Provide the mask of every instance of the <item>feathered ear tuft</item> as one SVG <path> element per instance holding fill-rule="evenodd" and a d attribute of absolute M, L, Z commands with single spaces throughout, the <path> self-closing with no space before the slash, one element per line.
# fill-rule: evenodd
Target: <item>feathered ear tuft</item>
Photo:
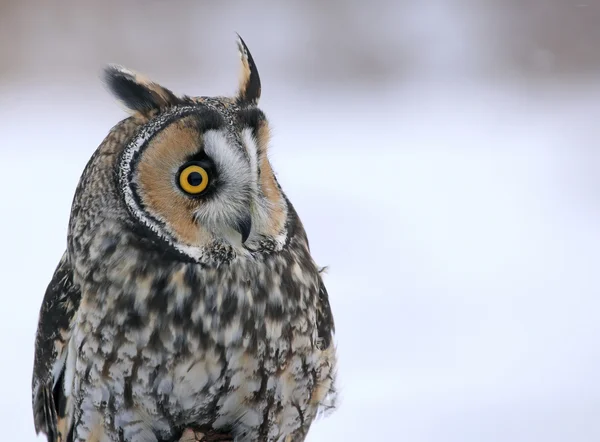
<path fill-rule="evenodd" d="M 181 99 L 174 95 L 170 90 L 159 85 L 145 78 L 141 75 L 118 65 L 108 65 L 104 71 L 104 79 L 110 90 L 117 98 L 123 102 L 126 107 L 132 111 L 147 115 L 157 110 L 161 110 L 170 107 L 179 103 Z"/>
<path fill-rule="evenodd" d="M 257 104 L 261 94 L 261 85 L 258 71 L 248 48 L 243 40 L 238 34 L 237 44 L 241 60 L 241 72 L 239 88 L 237 96 L 237 102 L 242 105 L 255 105 Z"/>

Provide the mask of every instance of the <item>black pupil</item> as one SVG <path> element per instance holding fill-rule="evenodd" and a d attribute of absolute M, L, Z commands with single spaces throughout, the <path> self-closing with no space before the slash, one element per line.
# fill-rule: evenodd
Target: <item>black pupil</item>
<path fill-rule="evenodd" d="M 192 186 L 199 186 L 202 182 L 203 179 L 201 174 L 198 172 L 194 171 L 189 174 L 187 178 L 188 183 Z"/>

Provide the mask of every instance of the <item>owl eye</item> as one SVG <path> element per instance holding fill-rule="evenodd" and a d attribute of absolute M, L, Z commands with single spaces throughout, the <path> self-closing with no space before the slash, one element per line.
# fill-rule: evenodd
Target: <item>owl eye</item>
<path fill-rule="evenodd" d="M 183 166 L 179 173 L 179 184 L 182 190 L 187 193 L 193 195 L 197 195 L 203 192 L 207 187 L 209 183 L 208 173 L 205 169 L 197 164 L 190 164 Z"/>

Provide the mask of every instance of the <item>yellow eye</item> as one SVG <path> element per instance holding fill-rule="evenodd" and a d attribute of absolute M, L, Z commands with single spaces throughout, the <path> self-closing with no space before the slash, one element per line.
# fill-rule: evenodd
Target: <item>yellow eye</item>
<path fill-rule="evenodd" d="M 195 164 L 184 167 L 180 172 L 179 177 L 179 184 L 182 190 L 189 194 L 196 195 L 201 193 L 207 188 L 209 181 L 207 171 L 198 165 Z"/>

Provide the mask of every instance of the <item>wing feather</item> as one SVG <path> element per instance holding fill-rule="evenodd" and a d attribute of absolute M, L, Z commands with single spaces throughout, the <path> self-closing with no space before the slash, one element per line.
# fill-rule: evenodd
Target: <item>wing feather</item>
<path fill-rule="evenodd" d="M 311 400 L 318 403 L 317 414 L 317 418 L 325 416 L 335 409 L 337 400 L 336 381 L 336 353 L 334 341 L 335 325 L 327 291 L 322 279 L 319 276 L 319 288 L 317 306 L 317 316 L 316 320 L 319 348 L 321 350 L 320 359 L 321 364 L 315 375 L 319 379 L 317 387 L 313 393 Z M 319 272 L 322 273 L 324 269 Z"/>
<path fill-rule="evenodd" d="M 321 277 L 319 275 L 319 288 L 317 310 L 317 322 L 318 336 L 323 350 L 328 348 L 332 344 L 333 336 L 335 332 L 335 326 L 332 312 L 329 301 L 328 293 Z M 326 269 L 321 269 L 320 273 L 321 273 Z"/>
<path fill-rule="evenodd" d="M 73 283 L 72 271 L 66 251 L 60 261 L 45 294 L 40 311 L 35 346 L 35 353 L 32 383 L 32 400 L 35 428 L 37 433 L 41 432 L 47 435 L 48 441 L 53 442 L 65 441 L 66 437 L 64 425 L 65 416 L 60 415 L 65 413 L 65 404 L 69 399 L 64 397 L 63 376 L 72 321 L 79 306 L 81 296 L 79 288 Z"/>

